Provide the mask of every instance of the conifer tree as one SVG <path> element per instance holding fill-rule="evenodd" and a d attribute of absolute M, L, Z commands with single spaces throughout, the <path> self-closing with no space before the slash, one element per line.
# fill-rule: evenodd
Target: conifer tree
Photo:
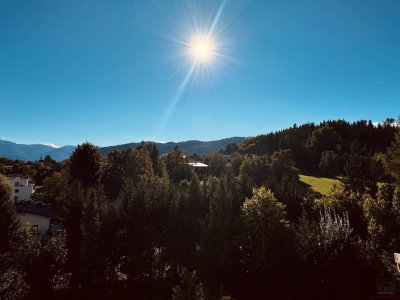
<path fill-rule="evenodd" d="M 73 153 L 71 154 L 69 164 L 69 174 L 72 180 L 76 180 L 80 182 L 84 188 L 96 186 L 99 183 L 101 175 L 101 169 L 100 162 L 101 158 L 97 148 L 92 144 L 87 142 L 80 145 L 78 145 Z"/>
<path fill-rule="evenodd" d="M 3 175 L 0 175 L 0 242 L 0 254 L 7 252 L 10 248 L 11 245 L 16 238 L 18 233 L 19 226 L 19 222 L 17 218 L 16 210 L 12 202 L 11 197 L 11 193 L 12 189 L 7 180 Z"/>

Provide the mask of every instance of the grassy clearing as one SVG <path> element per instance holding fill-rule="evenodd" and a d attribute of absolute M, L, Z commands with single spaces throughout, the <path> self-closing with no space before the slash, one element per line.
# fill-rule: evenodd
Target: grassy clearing
<path fill-rule="evenodd" d="M 310 185 L 313 190 L 322 194 L 322 195 L 326 195 L 327 194 L 332 190 L 335 185 L 338 186 L 340 185 L 340 181 L 337 179 L 327 178 L 323 177 L 319 177 L 304 175 L 300 175 L 300 181 L 304 182 L 305 184 Z"/>

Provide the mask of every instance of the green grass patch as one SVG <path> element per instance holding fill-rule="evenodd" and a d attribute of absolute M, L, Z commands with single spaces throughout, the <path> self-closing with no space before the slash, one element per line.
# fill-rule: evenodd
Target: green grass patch
<path fill-rule="evenodd" d="M 323 177 L 319 177 L 304 175 L 300 175 L 300 181 L 310 186 L 313 190 L 322 194 L 322 195 L 326 195 L 332 190 L 335 185 L 338 186 L 340 185 L 340 181 L 337 179 L 327 178 Z"/>

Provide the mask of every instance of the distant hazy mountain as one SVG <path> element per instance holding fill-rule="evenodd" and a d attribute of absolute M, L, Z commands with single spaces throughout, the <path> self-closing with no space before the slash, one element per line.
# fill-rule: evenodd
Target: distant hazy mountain
<path fill-rule="evenodd" d="M 18 159 L 28 161 L 36 161 L 43 157 L 50 155 L 54 159 L 58 161 L 68 159 L 70 154 L 74 151 L 75 146 L 64 146 L 59 148 L 55 148 L 51 146 L 39 144 L 34 144 L 30 145 L 13 143 L 14 142 L 0 140 L 0 157 L 5 157 L 11 159 Z M 244 137 L 233 137 L 220 140 L 206 142 L 194 140 L 175 143 L 176 142 L 160 143 L 156 143 L 160 155 L 167 153 L 172 152 L 177 145 L 180 150 L 187 154 L 197 153 L 199 155 L 207 155 L 225 148 L 230 143 L 234 143 L 238 144 L 242 143 L 245 139 Z M 140 143 L 129 143 L 120 145 L 99 148 L 101 155 L 106 155 L 114 150 L 124 150 L 130 148 L 135 149 Z"/>
<path fill-rule="evenodd" d="M 43 154 L 43 159 L 46 155 L 50 155 L 53 159 L 57 161 L 61 161 L 69 158 L 70 154 L 75 150 L 75 146 L 62 146 L 64 147 L 57 148 L 53 148 L 49 151 Z"/>
<path fill-rule="evenodd" d="M 176 143 L 175 142 L 161 143 L 156 143 L 160 155 L 167 153 L 172 152 L 176 146 L 183 152 L 187 154 L 191 154 L 195 153 L 199 155 L 207 155 L 225 148 L 230 143 L 234 143 L 239 144 L 243 142 L 246 138 L 242 137 L 232 137 L 219 140 L 205 142 L 196 140 L 185 141 Z M 106 155 L 114 150 L 124 150 L 130 148 L 135 149 L 140 143 L 129 143 L 125 144 L 100 148 L 100 154 Z"/>
<path fill-rule="evenodd" d="M 62 160 L 68 158 L 70 153 L 74 150 L 75 146 L 66 146 L 59 148 L 55 148 L 51 146 L 39 144 L 25 145 L 27 144 L 18 144 L 13 142 L 0 140 L 0 157 L 5 157 L 11 159 L 15 159 L 35 161 L 47 155 L 51 155 L 52 158 L 56 160 Z"/>

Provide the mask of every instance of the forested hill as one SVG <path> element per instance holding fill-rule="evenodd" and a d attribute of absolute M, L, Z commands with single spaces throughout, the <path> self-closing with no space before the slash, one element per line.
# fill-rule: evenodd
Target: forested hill
<path fill-rule="evenodd" d="M 60 148 L 56 148 L 46 145 L 39 144 L 29 145 L 13 143 L 14 142 L 0 140 L 0 157 L 4 157 L 8 159 L 14 159 L 28 161 L 36 161 L 43 157 L 49 155 L 58 162 L 69 158 L 70 154 L 74 151 L 75 146 L 65 146 Z M 160 155 L 172 152 L 176 146 L 182 151 L 187 154 L 207 155 L 225 148 L 230 143 L 240 144 L 246 139 L 243 137 L 233 137 L 219 140 L 203 142 L 195 140 L 180 142 L 156 143 Z M 130 143 L 125 144 L 99 148 L 99 152 L 104 156 L 114 150 L 125 150 L 129 148 L 135 149 L 140 143 Z"/>
<path fill-rule="evenodd" d="M 12 142 L 8 141 L 0 140 L 0 156 L 9 159 L 21 160 L 28 161 L 37 161 L 42 157 L 44 158 L 47 154 L 57 161 L 68 159 L 70 154 L 75 150 L 75 146 L 66 146 L 58 148 L 53 147 L 48 145 L 38 144 L 30 144 L 32 145 L 24 144 L 19 144 Z"/>
<path fill-rule="evenodd" d="M 183 153 L 204 156 L 227 148 L 228 145 L 240 145 L 239 152 L 243 154 L 272 154 L 276 151 L 283 149 L 291 149 L 297 166 L 303 171 L 315 171 L 324 168 L 324 164 L 330 164 L 325 168 L 331 173 L 341 173 L 350 155 L 356 155 L 370 157 L 383 152 L 393 142 L 396 122 L 392 118 L 382 123 L 375 124 L 370 121 L 362 120 L 352 123 L 341 120 L 323 122 L 319 124 L 309 123 L 298 126 L 294 125 L 289 128 L 251 138 L 235 137 L 212 141 L 202 141 L 194 140 L 179 142 L 155 143 L 160 155 L 172 152 L 177 146 Z M 58 161 L 68 159 L 75 147 L 67 146 L 60 148 L 54 148 L 44 145 L 24 145 L 0 140 L 0 157 L 5 157 L 10 159 L 31 160 L 37 160 L 47 155 Z M 129 143 L 125 144 L 99 148 L 99 152 L 104 156 L 115 150 L 125 150 L 129 148 L 135 149 L 140 143 Z"/>
<path fill-rule="evenodd" d="M 156 145 L 160 155 L 172 152 L 176 146 L 184 153 L 189 154 L 208 155 L 214 152 L 220 151 L 222 148 L 224 151 L 228 144 L 240 144 L 245 141 L 246 138 L 242 137 L 232 137 L 219 140 L 211 141 L 203 141 L 193 140 L 175 143 L 176 142 L 160 143 L 156 143 Z M 117 150 L 125 150 L 129 148 L 135 149 L 140 143 L 129 143 L 125 144 L 100 148 L 99 150 L 102 155 L 106 155 L 112 151 Z"/>
<path fill-rule="evenodd" d="M 368 159 L 381 153 L 385 152 L 386 148 L 391 145 L 394 139 L 396 124 L 394 119 L 387 119 L 384 123 L 375 124 L 370 121 L 362 120 L 352 123 L 343 120 L 329 121 L 325 121 L 319 124 L 309 123 L 300 126 L 294 125 L 287 129 L 251 138 L 245 141 L 240 146 L 240 152 L 244 154 L 271 154 L 281 149 L 290 149 L 298 167 L 303 170 L 314 171 L 324 169 L 330 173 L 343 173 L 346 164 L 351 160 L 356 164 L 366 160 L 368 164 Z"/>

